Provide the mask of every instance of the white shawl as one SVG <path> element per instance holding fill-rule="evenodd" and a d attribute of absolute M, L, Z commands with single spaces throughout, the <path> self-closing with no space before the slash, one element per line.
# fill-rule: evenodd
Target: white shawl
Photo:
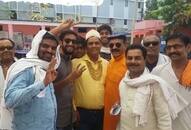
<path fill-rule="evenodd" d="M 167 83 L 159 77 L 156 76 L 149 73 L 148 70 L 145 69 L 144 73 L 139 77 L 132 79 L 129 78 L 129 74 L 128 70 L 125 76 L 122 80 L 120 84 L 123 85 L 132 87 L 136 87 L 137 89 L 137 93 L 135 95 L 133 110 L 133 113 L 136 117 L 136 126 L 143 126 L 147 123 L 148 107 L 148 105 L 151 101 L 153 94 L 153 89 L 151 84 L 158 82 L 161 89 L 168 104 L 171 117 L 174 119 L 176 118 L 178 113 L 186 106 L 188 105 L 187 101 L 186 101 L 179 95 L 177 95 L 175 91 L 170 87 L 168 83 Z M 144 92 L 146 94 L 144 95 L 138 93 L 138 91 Z M 183 104 L 184 104 L 184 106 L 180 106 Z"/>
<path fill-rule="evenodd" d="M 35 72 L 35 82 L 38 81 L 42 81 L 44 78 L 46 73 L 45 69 L 46 70 L 49 64 L 50 63 L 40 59 L 39 59 L 38 55 L 39 45 L 41 43 L 43 36 L 48 32 L 44 30 L 42 30 L 37 33 L 32 42 L 31 50 L 27 53 L 26 58 L 23 58 L 12 64 L 7 73 L 7 75 L 5 83 L 4 92 L 6 91 L 7 83 L 9 81 L 13 79 L 19 73 L 25 70 L 25 69 L 33 67 L 33 68 Z M 4 129 L 11 130 L 11 128 L 12 124 L 11 124 L 13 116 L 13 110 L 11 109 L 7 109 L 3 98 L 1 105 L 2 105 L 1 115 L 2 117 L 0 120 L 0 129 Z M 57 68 L 59 66 L 60 62 L 59 46 L 58 45 L 56 53 L 57 63 L 55 67 Z M 43 91 L 36 96 L 41 97 L 45 96 L 45 91 Z"/>

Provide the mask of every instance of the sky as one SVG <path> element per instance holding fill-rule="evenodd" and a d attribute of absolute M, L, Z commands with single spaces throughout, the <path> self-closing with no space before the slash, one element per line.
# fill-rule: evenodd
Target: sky
<path fill-rule="evenodd" d="M 59 4 L 71 6 L 69 5 L 100 5 L 102 4 L 104 0 L 0 0 L 1 1 L 7 2 L 14 1 L 22 1 L 29 2 L 34 3 L 32 2 L 44 3 Z"/>

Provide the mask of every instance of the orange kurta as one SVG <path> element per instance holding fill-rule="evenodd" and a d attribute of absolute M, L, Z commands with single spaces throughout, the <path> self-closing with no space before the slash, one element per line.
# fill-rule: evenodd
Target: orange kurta
<path fill-rule="evenodd" d="M 121 80 L 124 76 L 127 69 L 126 65 L 125 56 L 126 55 L 122 55 L 116 59 L 112 58 L 109 63 L 107 71 L 106 80 L 105 88 L 104 103 L 104 130 L 116 130 L 116 127 L 119 120 L 119 116 L 114 116 L 110 115 L 110 110 L 113 105 L 117 102 L 119 101 L 119 84 Z"/>
<path fill-rule="evenodd" d="M 183 73 L 182 72 L 181 80 L 180 81 L 182 85 L 187 87 L 191 87 L 191 60 L 189 60 L 189 61 Z"/>

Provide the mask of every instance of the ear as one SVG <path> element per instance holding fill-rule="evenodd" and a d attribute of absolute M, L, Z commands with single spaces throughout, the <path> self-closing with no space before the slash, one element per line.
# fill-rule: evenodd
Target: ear
<path fill-rule="evenodd" d="M 186 49 L 187 53 L 191 52 L 191 43 L 189 43 L 186 47 Z"/>

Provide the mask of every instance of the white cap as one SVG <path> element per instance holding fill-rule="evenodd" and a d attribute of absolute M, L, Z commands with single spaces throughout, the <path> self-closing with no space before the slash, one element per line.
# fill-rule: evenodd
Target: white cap
<path fill-rule="evenodd" d="M 96 37 L 100 39 L 101 36 L 100 36 L 99 32 L 93 29 L 89 31 L 86 33 L 86 35 L 85 39 L 87 40 L 91 37 Z"/>

